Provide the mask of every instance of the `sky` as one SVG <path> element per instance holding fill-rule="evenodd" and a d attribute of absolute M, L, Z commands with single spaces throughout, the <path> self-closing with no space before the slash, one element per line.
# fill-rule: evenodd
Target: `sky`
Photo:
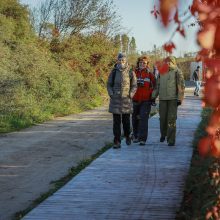
<path fill-rule="evenodd" d="M 159 0 L 114 0 L 115 8 L 121 18 L 121 22 L 124 29 L 123 31 L 127 32 L 130 37 L 134 37 L 136 41 L 138 51 L 144 51 L 153 50 L 155 44 L 157 48 L 161 46 L 165 43 L 168 42 L 176 27 L 173 25 L 167 30 L 164 29 L 158 20 L 157 21 L 150 12 L 153 8 L 154 4 Z M 199 48 L 196 42 L 196 37 L 197 29 L 194 27 L 189 27 L 186 23 L 185 27 L 186 33 L 186 39 L 179 35 L 178 33 L 174 36 L 173 41 L 176 45 L 177 49 L 173 51 L 175 56 L 182 56 L 186 52 L 195 52 L 199 50 Z M 20 0 L 21 3 L 29 5 L 29 7 L 38 7 L 43 0 Z M 179 0 L 183 3 L 181 8 L 187 9 L 187 2 L 190 2 L 190 0 Z"/>

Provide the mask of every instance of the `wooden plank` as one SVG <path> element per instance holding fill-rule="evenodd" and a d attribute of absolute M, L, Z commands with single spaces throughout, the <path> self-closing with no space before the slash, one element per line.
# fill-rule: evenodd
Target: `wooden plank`
<path fill-rule="evenodd" d="M 134 144 L 127 146 L 123 143 L 122 148 L 117 150 L 111 149 L 106 152 L 102 155 L 68 183 L 61 189 L 45 201 L 23 218 L 23 220 L 72 220 L 78 219 L 82 220 L 125 219 L 135 219 L 139 220 L 144 219 L 154 219 L 159 220 L 174 219 L 182 198 L 185 178 L 187 174 L 192 154 L 191 141 L 192 143 L 193 134 L 200 119 L 200 101 L 190 99 L 186 99 L 184 104 L 179 110 L 177 125 L 177 142 L 175 147 L 168 147 L 166 143 L 159 143 L 159 123 L 158 116 L 151 118 L 149 122 L 149 135 L 148 142 L 145 147 Z"/>

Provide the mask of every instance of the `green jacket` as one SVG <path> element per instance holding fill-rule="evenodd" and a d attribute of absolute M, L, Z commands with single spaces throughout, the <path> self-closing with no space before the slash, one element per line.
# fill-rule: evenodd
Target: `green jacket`
<path fill-rule="evenodd" d="M 152 98 L 157 98 L 158 94 L 160 100 L 172 100 L 176 99 L 182 101 L 184 97 L 185 84 L 183 75 L 181 71 L 177 68 L 173 69 L 170 69 L 168 73 L 164 74 L 160 74 L 157 80 L 156 87 L 154 91 L 153 90 Z"/>

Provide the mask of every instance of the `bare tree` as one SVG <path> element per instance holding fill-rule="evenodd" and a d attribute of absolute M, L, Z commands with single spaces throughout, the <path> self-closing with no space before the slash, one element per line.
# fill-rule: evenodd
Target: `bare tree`
<path fill-rule="evenodd" d="M 98 17 L 97 15 L 96 21 L 95 30 L 106 35 L 111 37 L 116 35 L 120 32 L 122 28 L 120 22 L 121 17 L 118 15 L 114 9 L 113 1 L 106 1 L 102 6 L 98 12 L 97 11 Z"/>
<path fill-rule="evenodd" d="M 35 27 L 40 37 L 44 37 L 47 32 L 52 28 L 58 30 L 60 34 L 65 35 L 69 35 L 71 36 L 83 32 L 95 31 L 104 33 L 105 34 L 109 34 L 116 33 L 120 26 L 117 18 L 119 18 L 116 14 L 113 4 L 112 0 L 105 0 L 107 1 L 99 0 L 48 0 L 43 2 L 38 10 L 38 13 L 35 13 L 34 16 Z"/>
<path fill-rule="evenodd" d="M 50 0 L 46 1 L 40 5 L 40 8 L 35 8 L 33 11 L 33 19 L 34 26 L 37 32 L 39 37 L 43 37 L 44 33 L 43 33 L 47 28 L 48 24 L 52 22 L 50 22 L 52 12 L 54 8 L 54 0 Z"/>

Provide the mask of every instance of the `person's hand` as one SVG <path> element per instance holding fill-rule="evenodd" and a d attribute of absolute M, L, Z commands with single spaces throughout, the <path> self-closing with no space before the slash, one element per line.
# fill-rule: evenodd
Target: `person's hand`
<path fill-rule="evenodd" d="M 179 100 L 177 100 L 177 106 L 181 105 L 183 103 Z"/>
<path fill-rule="evenodd" d="M 152 106 L 156 106 L 156 104 L 155 99 L 151 99 L 151 104 Z"/>

